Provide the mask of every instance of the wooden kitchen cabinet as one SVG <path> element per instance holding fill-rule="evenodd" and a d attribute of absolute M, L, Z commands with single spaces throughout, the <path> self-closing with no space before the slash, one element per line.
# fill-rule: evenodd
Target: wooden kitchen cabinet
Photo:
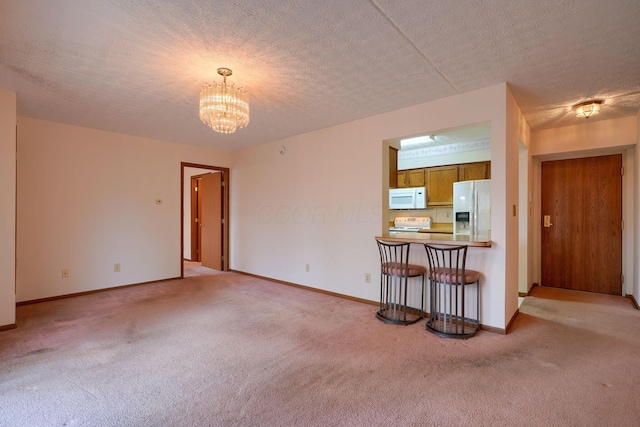
<path fill-rule="evenodd" d="M 398 183 L 397 178 L 398 173 L 397 168 L 398 150 L 392 147 L 389 147 L 389 187 L 394 188 L 398 187 Z"/>
<path fill-rule="evenodd" d="M 397 188 L 408 187 L 421 187 L 425 186 L 425 169 L 412 169 L 410 170 L 398 171 L 397 176 Z"/>
<path fill-rule="evenodd" d="M 463 164 L 459 165 L 459 181 L 464 181 L 486 179 L 490 179 L 490 162 L 477 162 L 473 163 Z"/>
<path fill-rule="evenodd" d="M 427 181 L 427 189 L 428 205 L 433 206 L 453 206 L 453 183 L 458 181 L 459 176 L 459 165 L 450 165 L 452 166 L 431 167 L 426 169 Z"/>

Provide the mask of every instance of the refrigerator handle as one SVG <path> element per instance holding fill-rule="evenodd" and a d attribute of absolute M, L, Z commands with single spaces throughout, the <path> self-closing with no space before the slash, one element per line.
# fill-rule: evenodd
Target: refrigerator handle
<path fill-rule="evenodd" d="M 473 183 L 472 186 L 472 209 L 471 228 L 470 232 L 472 236 L 475 236 L 477 232 L 478 218 L 478 193 L 477 189 Z"/>

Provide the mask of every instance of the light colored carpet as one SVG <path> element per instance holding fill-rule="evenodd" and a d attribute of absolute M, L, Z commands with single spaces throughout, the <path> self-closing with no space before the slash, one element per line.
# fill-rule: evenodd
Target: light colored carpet
<path fill-rule="evenodd" d="M 376 307 L 233 273 L 222 273 L 133 287 L 67 299 L 18 307 L 18 329 L 0 333 L 0 425 L 5 426 L 420 426 L 632 426 L 640 421 L 640 313 L 624 298 L 538 288 L 524 301 L 511 333 L 505 336 L 482 331 L 469 341 L 441 339 L 425 331 L 423 321 L 410 326 L 386 325 L 375 318 Z"/>
<path fill-rule="evenodd" d="M 183 274 L 185 278 L 189 277 L 202 276 L 208 276 L 222 273 L 222 271 L 213 269 L 206 267 L 202 266 L 200 262 L 190 261 L 185 260 L 183 263 Z"/>

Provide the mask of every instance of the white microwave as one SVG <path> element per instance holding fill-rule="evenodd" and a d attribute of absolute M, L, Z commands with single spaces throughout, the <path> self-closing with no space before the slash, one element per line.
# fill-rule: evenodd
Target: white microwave
<path fill-rule="evenodd" d="M 411 188 L 398 188 L 389 190 L 389 209 L 426 209 L 426 187 L 413 187 Z"/>

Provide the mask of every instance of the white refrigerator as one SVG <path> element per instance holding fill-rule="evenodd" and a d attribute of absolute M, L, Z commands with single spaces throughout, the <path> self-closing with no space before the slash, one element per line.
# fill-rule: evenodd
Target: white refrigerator
<path fill-rule="evenodd" d="M 459 234 L 475 236 L 485 236 L 490 237 L 491 225 L 491 179 L 479 180 L 457 182 L 453 184 L 453 206 L 454 234 Z"/>

